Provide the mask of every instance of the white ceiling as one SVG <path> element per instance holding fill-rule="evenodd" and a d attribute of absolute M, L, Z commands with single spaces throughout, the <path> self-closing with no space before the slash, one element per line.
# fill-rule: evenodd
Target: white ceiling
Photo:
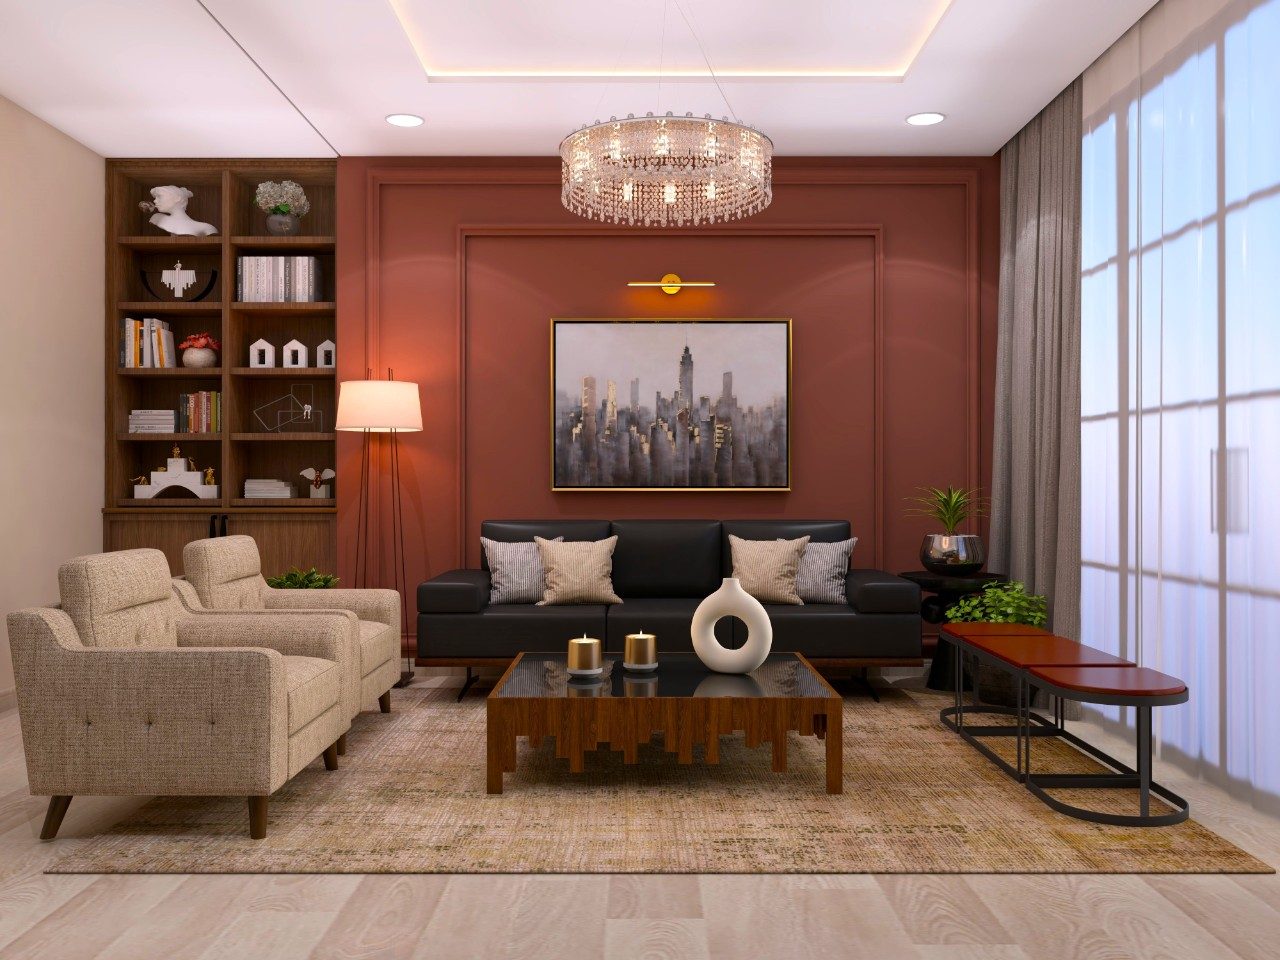
<path fill-rule="evenodd" d="M 551 155 L 569 130 L 598 118 L 651 111 L 721 115 L 732 112 L 771 135 L 779 155 L 985 155 L 993 153 L 1153 4 L 1152 0 L 436 0 L 30 0 L 0 0 L 0 93 L 106 156 Z M 948 120 L 934 127 L 908 127 L 906 114 L 941 111 Z M 393 128 L 382 119 L 395 111 L 425 116 L 419 128 Z M 708 79 L 707 60 L 721 78 L 720 89 Z"/>

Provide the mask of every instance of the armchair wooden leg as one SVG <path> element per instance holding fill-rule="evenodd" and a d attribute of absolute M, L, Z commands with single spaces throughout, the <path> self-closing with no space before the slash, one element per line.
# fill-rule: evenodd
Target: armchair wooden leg
<path fill-rule="evenodd" d="M 40 836 L 41 840 L 51 840 L 55 838 L 73 797 L 69 795 L 56 795 L 50 797 L 46 815 Z"/>
<path fill-rule="evenodd" d="M 345 733 L 339 737 L 336 743 L 337 753 L 340 756 L 345 755 L 347 751 L 347 736 Z"/>
<path fill-rule="evenodd" d="M 391 712 L 391 694 L 390 689 L 381 694 L 378 699 L 380 711 L 385 714 Z"/>
<path fill-rule="evenodd" d="M 268 796 L 249 796 L 248 801 L 251 840 L 265 839 L 267 831 Z"/>
<path fill-rule="evenodd" d="M 323 757 L 326 770 L 332 771 L 338 769 L 338 741 L 336 741 L 323 751 Z"/>

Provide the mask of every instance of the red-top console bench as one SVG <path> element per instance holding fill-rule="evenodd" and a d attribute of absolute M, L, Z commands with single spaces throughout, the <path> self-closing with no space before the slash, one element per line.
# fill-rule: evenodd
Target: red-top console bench
<path fill-rule="evenodd" d="M 1162 826 L 1181 822 L 1189 816 L 1188 801 L 1151 780 L 1151 708 L 1184 703 L 1190 695 L 1183 681 L 1035 627 L 1004 624 L 959 623 L 943 625 L 940 630 L 953 645 L 957 678 L 962 678 L 961 657 L 967 653 L 1012 675 L 1016 691 L 1016 707 L 977 704 L 965 704 L 961 682 L 956 682 L 954 705 L 940 711 L 941 720 L 1050 807 L 1068 815 L 1098 823 L 1132 826 Z M 1137 770 L 1129 767 L 1065 729 L 1062 702 L 1067 699 L 1090 703 L 1134 707 L 1137 713 Z M 1069 743 L 1108 768 L 1102 773 L 1037 773 L 1032 770 L 1032 742 L 1039 737 L 1053 737 Z M 1054 789 L 1137 788 L 1139 796 L 1138 815 L 1100 811 L 1067 803 L 1048 792 Z M 1034 688 L 1043 689 L 1055 698 L 1051 720 L 1029 709 Z M 991 737 L 1016 737 L 1015 764 L 1011 764 L 982 740 Z M 967 714 L 990 714 L 1014 717 L 1014 723 L 976 725 L 967 721 Z M 1168 803 L 1168 811 L 1151 813 L 1151 794 Z"/>

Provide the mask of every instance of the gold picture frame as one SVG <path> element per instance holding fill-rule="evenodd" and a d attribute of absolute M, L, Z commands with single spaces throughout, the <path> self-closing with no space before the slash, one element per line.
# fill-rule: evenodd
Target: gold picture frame
<path fill-rule="evenodd" d="M 791 491 L 792 318 L 551 318 L 550 322 L 549 380 L 550 485 L 553 492 L 653 492 L 785 493 Z M 625 354 L 625 331 L 633 327 L 652 347 L 655 324 L 685 343 L 670 359 L 673 376 L 652 375 L 645 386 L 654 388 L 654 408 L 637 403 L 639 376 L 631 378 L 631 403 L 624 409 L 617 402 L 618 379 L 606 378 L 605 400 L 600 400 L 595 375 L 582 376 L 577 384 L 559 383 L 558 359 L 572 350 L 583 353 L 583 346 L 560 341 L 560 334 L 586 333 L 611 342 Z M 766 369 L 760 380 L 782 379 L 785 384 L 780 398 L 775 391 L 766 403 L 739 405 L 732 368 L 715 372 L 721 379 L 721 393 L 712 404 L 710 395 L 696 390 L 697 355 L 710 348 L 722 367 L 733 362 L 732 349 L 739 347 L 748 366 L 760 366 L 761 357 L 752 344 L 784 349 L 777 371 Z M 671 464 L 654 446 L 662 436 Z M 652 370 L 661 361 L 651 355 L 643 365 Z M 670 398 L 661 396 L 667 383 L 675 388 Z M 689 339 L 699 342 L 698 353 L 694 353 Z M 749 332 L 730 329 L 749 324 Z M 666 436 L 653 432 L 662 425 Z M 744 482 L 735 482 L 735 471 Z"/>

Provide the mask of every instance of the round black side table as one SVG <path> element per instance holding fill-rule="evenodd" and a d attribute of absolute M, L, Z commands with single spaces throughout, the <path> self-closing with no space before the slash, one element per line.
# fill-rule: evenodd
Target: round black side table
<path fill-rule="evenodd" d="M 938 624 L 947 622 L 946 610 L 964 597 L 979 592 L 990 582 L 1003 582 L 1008 579 L 1004 574 L 982 573 L 964 577 L 945 576 L 925 571 L 909 571 L 898 575 L 917 584 L 924 595 L 921 601 L 921 617 L 927 623 Z M 954 662 L 950 644 L 940 636 L 926 684 L 929 689 L 951 691 L 955 689 Z M 972 689 L 967 677 L 963 689 Z"/>

